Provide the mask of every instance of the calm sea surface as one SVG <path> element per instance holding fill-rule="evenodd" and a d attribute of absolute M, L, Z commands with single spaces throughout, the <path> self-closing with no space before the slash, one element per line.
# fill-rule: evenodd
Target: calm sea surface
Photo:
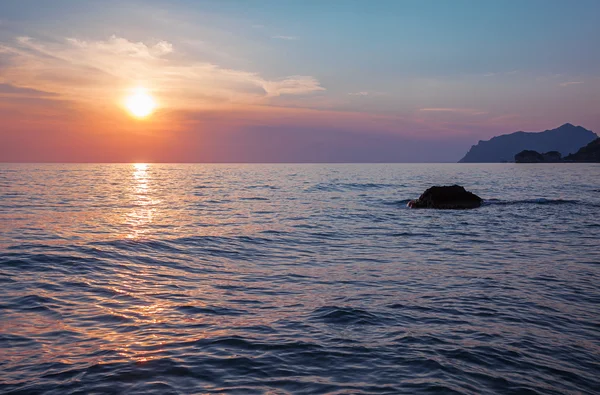
<path fill-rule="evenodd" d="M 0 393 L 99 394 L 107 393 L 152 394 L 223 393 L 251 394 L 324 393 L 346 394 L 447 393 L 597 394 L 600 390 L 600 164 L 490 165 L 70 165 L 0 164 Z M 468 211 L 409 210 L 405 203 L 432 185 L 458 183 L 486 199 L 484 207 Z"/>

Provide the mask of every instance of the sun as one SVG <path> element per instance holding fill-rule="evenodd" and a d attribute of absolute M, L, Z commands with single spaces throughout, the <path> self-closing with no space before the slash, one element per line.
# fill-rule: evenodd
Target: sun
<path fill-rule="evenodd" d="M 153 112 L 156 107 L 156 103 L 154 99 L 146 90 L 142 88 L 138 88 L 136 91 L 125 99 L 125 106 L 132 116 L 139 118 L 144 118 L 148 116 Z"/>

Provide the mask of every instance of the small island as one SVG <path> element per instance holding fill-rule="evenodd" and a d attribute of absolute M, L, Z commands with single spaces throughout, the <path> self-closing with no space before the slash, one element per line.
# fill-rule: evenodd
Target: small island
<path fill-rule="evenodd" d="M 600 163 L 600 138 L 598 138 L 588 144 L 580 149 L 574 154 L 567 155 L 564 159 L 565 162 L 587 162 Z"/>
<path fill-rule="evenodd" d="M 540 153 L 533 150 L 524 150 L 515 155 L 514 158 L 515 163 L 591 163 L 600 163 L 600 139 L 599 137 L 577 151 L 576 153 L 567 155 L 563 159 L 560 152 L 556 151 L 552 151 L 544 153 Z"/>
<path fill-rule="evenodd" d="M 518 163 L 556 163 L 562 161 L 562 156 L 560 152 L 556 151 L 552 151 L 545 153 L 540 153 L 536 151 L 532 150 L 523 150 L 514 156 L 515 162 Z"/>

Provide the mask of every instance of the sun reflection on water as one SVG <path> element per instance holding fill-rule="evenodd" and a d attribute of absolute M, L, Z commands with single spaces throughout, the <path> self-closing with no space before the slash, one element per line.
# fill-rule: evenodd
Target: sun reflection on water
<path fill-rule="evenodd" d="M 149 227 L 152 223 L 157 212 L 156 207 L 161 202 L 154 196 L 152 175 L 149 164 L 139 163 L 134 163 L 132 167 L 129 198 L 132 209 L 125 215 L 125 222 L 130 226 L 130 232 L 125 236 L 129 239 L 138 239 L 148 234 Z"/>

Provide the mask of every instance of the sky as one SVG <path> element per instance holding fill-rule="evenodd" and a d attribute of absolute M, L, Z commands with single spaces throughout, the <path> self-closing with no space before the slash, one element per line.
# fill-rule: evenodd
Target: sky
<path fill-rule="evenodd" d="M 5 0 L 0 2 L 0 162 L 456 162 L 477 141 L 520 130 L 543 131 L 570 122 L 600 134 L 600 1 L 594 0 L 561 1 L 549 0 L 464 1 L 402 0 L 385 1 L 319 0 L 288 1 L 116 0 Z M 156 104 L 150 116 L 138 118 L 127 109 L 127 99 L 141 91 Z"/>

